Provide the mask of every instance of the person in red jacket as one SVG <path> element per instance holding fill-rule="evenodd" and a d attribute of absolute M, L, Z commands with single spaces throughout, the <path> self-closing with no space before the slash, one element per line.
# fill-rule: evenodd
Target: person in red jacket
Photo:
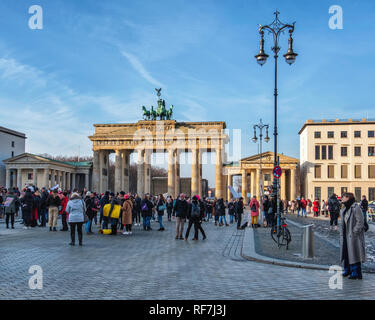
<path fill-rule="evenodd" d="M 306 209 L 307 203 L 304 197 L 302 197 L 302 199 L 300 201 L 302 212 L 302 217 L 304 212 L 305 216 L 306 218 L 307 216 Z"/>
<path fill-rule="evenodd" d="M 62 229 L 59 230 L 61 231 L 68 231 L 68 226 L 67 222 L 68 218 L 68 214 L 66 211 L 66 207 L 69 200 L 69 198 L 67 192 L 64 192 L 62 195 L 61 207 L 61 211 L 58 213 L 62 215 L 62 225 L 63 225 Z"/>
<path fill-rule="evenodd" d="M 319 199 L 315 199 L 315 201 L 313 203 L 313 209 L 314 217 L 317 217 L 318 215 L 320 203 L 319 204 Z"/>
<path fill-rule="evenodd" d="M 254 195 L 249 205 L 251 213 L 251 224 L 252 228 L 257 228 L 258 226 L 259 207 L 260 206 L 258 201 L 255 196 Z"/>

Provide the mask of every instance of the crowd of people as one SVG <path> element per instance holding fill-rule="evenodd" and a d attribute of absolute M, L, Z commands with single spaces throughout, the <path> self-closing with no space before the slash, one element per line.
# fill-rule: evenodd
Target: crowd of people
<path fill-rule="evenodd" d="M 163 220 L 166 212 L 168 221 L 175 220 L 176 226 L 175 240 L 188 240 L 191 229 L 194 225 L 194 241 L 198 240 L 199 231 L 202 235 L 202 240 L 206 239 L 206 234 L 201 223 L 212 221 L 218 228 L 237 223 L 237 229 L 243 229 L 247 226 L 254 228 L 260 227 L 258 215 L 262 214 L 264 227 L 274 227 L 277 210 L 277 202 L 275 197 L 265 195 L 259 202 L 256 196 L 252 197 L 248 204 L 249 208 L 249 217 L 245 223 L 241 225 L 246 203 L 243 198 L 226 201 L 222 198 L 217 199 L 207 198 L 196 195 L 189 197 L 182 193 L 175 200 L 170 196 L 145 194 L 143 199 L 136 194 L 126 193 L 122 191 L 116 194 L 110 191 L 100 194 L 83 189 L 70 191 L 58 189 L 37 188 L 33 186 L 28 186 L 21 191 L 17 188 L 0 189 L 1 218 L 5 214 L 5 224 L 7 229 L 14 229 L 15 217 L 21 215 L 23 228 L 27 230 L 36 227 L 46 227 L 48 222 L 49 232 L 56 232 L 58 219 L 61 215 L 62 231 L 68 231 L 70 226 L 70 245 L 75 246 L 75 235 L 77 230 L 79 246 L 83 241 L 83 226 L 88 236 L 94 234 L 92 227 L 94 223 L 100 227 L 99 233 L 117 235 L 119 232 L 124 235 L 132 235 L 132 226 L 143 226 L 144 231 L 151 231 L 151 219 L 159 224 L 159 231 L 165 231 Z M 364 195 L 358 205 L 352 193 L 346 193 L 340 198 L 333 194 L 327 201 L 316 199 L 313 202 L 303 197 L 291 201 L 279 200 L 279 211 L 285 213 L 297 213 L 297 217 L 306 217 L 311 212 L 314 217 L 330 215 L 330 228 L 337 230 L 340 213 L 342 218 L 341 229 L 341 259 L 345 269 L 344 276 L 348 276 L 352 279 L 362 279 L 361 263 L 365 261 L 364 233 L 368 230 L 367 218 L 368 202 Z M 229 223 L 226 216 L 228 212 Z M 185 231 L 185 222 L 187 226 Z"/>

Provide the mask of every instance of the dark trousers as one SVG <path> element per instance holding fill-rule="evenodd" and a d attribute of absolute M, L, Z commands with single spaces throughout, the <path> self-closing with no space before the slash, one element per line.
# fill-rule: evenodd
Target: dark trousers
<path fill-rule="evenodd" d="M 240 228 L 241 226 L 242 217 L 242 213 L 238 213 L 236 214 L 237 220 L 237 228 Z"/>
<path fill-rule="evenodd" d="M 330 215 L 330 226 L 334 226 L 333 225 L 337 226 L 337 224 L 339 213 L 331 212 Z"/>
<path fill-rule="evenodd" d="M 47 220 L 46 216 L 48 213 L 48 209 L 46 208 L 42 209 L 41 208 L 40 220 L 41 226 L 45 227 L 46 226 L 46 222 Z"/>
<path fill-rule="evenodd" d="M 76 223 L 69 223 L 71 228 L 71 242 L 74 243 L 75 243 L 75 232 L 77 226 L 77 231 L 78 235 L 79 243 L 82 244 L 82 239 L 83 235 L 82 234 L 82 230 L 83 222 L 80 222 Z"/>
<path fill-rule="evenodd" d="M 11 226 L 14 227 L 15 215 L 15 213 L 7 213 L 6 216 L 6 225 L 8 228 L 9 224 L 9 217 L 11 221 Z"/>
<path fill-rule="evenodd" d="M 62 230 L 68 230 L 67 217 L 66 213 L 63 213 L 62 216 L 62 223 L 63 227 Z"/>
<path fill-rule="evenodd" d="M 194 232 L 195 230 L 194 237 L 196 239 L 198 239 L 198 231 L 200 230 L 202 234 L 203 238 L 207 238 L 206 237 L 205 233 L 201 225 L 200 221 L 195 221 L 194 224 Z"/>
<path fill-rule="evenodd" d="M 167 210 L 168 220 L 169 222 L 171 220 L 172 212 L 172 210 L 168 211 L 170 210 Z"/>
<path fill-rule="evenodd" d="M 132 224 L 129 224 L 125 225 L 125 227 L 127 232 L 131 232 L 132 228 Z"/>
<path fill-rule="evenodd" d="M 273 226 L 274 218 L 274 214 L 272 213 L 266 213 L 266 218 L 267 226 L 269 227 Z"/>
<path fill-rule="evenodd" d="M 24 223 L 25 226 L 29 227 L 31 226 L 32 214 L 31 210 L 28 209 L 24 209 L 22 210 Z"/>

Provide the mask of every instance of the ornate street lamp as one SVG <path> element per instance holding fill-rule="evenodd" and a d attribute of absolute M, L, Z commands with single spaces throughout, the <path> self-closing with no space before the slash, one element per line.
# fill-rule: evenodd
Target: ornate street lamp
<path fill-rule="evenodd" d="M 294 31 L 295 22 L 292 24 L 285 24 L 280 21 L 278 17 L 280 13 L 277 11 L 273 14 L 275 14 L 275 20 L 271 24 L 263 26 L 261 24 L 259 27 L 259 32 L 261 37 L 260 44 L 260 51 L 255 57 L 257 61 L 261 66 L 267 61 L 268 55 L 264 51 L 264 30 L 266 30 L 273 35 L 273 44 L 272 51 L 274 52 L 275 66 L 275 77 L 274 100 L 274 166 L 278 165 L 277 146 L 277 138 L 278 134 L 277 129 L 277 98 L 278 94 L 277 83 L 277 68 L 278 54 L 280 50 L 279 43 L 279 37 L 285 30 L 289 30 L 289 34 L 288 49 L 287 53 L 283 55 L 287 63 L 290 65 L 294 63 L 298 54 L 293 51 L 293 41 L 292 34 Z M 274 178 L 273 181 L 273 195 L 277 200 L 277 214 L 279 218 L 279 183 L 278 179 Z"/>
<path fill-rule="evenodd" d="M 259 179 L 261 197 L 259 197 L 259 201 L 261 202 L 262 201 L 263 191 L 263 184 L 262 165 L 262 157 L 261 159 L 262 151 L 263 129 L 265 128 L 266 130 L 266 136 L 264 140 L 265 140 L 267 144 L 270 140 L 268 133 L 269 125 L 267 124 L 263 124 L 262 120 L 261 118 L 259 123 L 254 125 L 253 127 L 254 131 L 254 135 L 252 139 L 253 142 L 256 143 L 258 139 L 256 135 L 256 130 L 259 129 L 260 145 L 260 181 Z M 263 221 L 263 215 L 259 215 L 261 216 L 260 223 L 264 222 Z"/>

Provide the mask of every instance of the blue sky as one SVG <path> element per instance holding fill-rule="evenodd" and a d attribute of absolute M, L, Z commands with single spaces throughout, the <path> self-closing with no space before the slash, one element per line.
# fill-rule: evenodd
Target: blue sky
<path fill-rule="evenodd" d="M 273 126 L 273 79 L 274 65 L 271 58 L 263 67 L 258 66 L 254 58 L 259 48 L 258 24 L 272 23 L 274 9 L 280 10 L 280 19 L 284 22 L 296 22 L 294 37 L 294 49 L 299 55 L 295 64 L 291 67 L 279 58 L 279 152 L 299 158 L 299 131 L 306 119 L 374 117 L 373 85 L 375 44 L 373 40 L 375 11 L 375 1 L 291 1 L 221 0 L 127 1 L 51 0 L 45 1 L 3 0 L 0 4 L 2 14 L 0 36 L 0 125 L 24 132 L 28 135 L 27 148 L 28 152 L 73 155 L 80 149 L 81 155 L 91 155 L 91 144 L 87 137 L 92 134 L 94 123 L 133 122 L 141 118 L 141 105 L 156 105 L 155 87 L 162 87 L 165 101 L 175 106 L 175 119 L 182 121 L 226 121 L 228 129 L 242 129 L 242 157 L 257 153 L 257 145 L 251 142 L 253 124 L 260 120 Z M 28 28 L 29 7 L 35 3 L 43 7 L 44 30 L 32 30 Z M 343 9 L 344 30 L 330 30 L 328 24 L 330 16 L 328 10 L 331 5 L 341 5 Z M 281 39 L 281 54 L 286 53 L 288 37 L 286 33 Z M 265 51 L 271 55 L 271 37 L 266 35 Z M 273 150 L 273 139 L 265 149 Z M 212 171 L 206 168 L 208 176 L 212 182 Z"/>

